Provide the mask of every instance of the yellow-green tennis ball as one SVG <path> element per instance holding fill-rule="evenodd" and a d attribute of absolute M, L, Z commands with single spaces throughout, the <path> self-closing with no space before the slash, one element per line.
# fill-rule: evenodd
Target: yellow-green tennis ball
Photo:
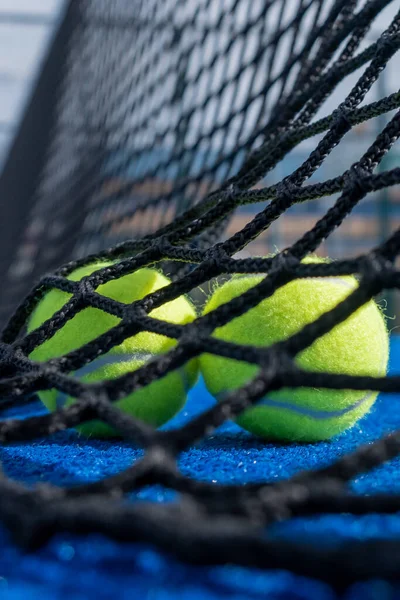
<path fill-rule="evenodd" d="M 192 360 L 183 367 L 117 401 L 114 405 L 123 411 L 156 427 L 161 426 L 176 414 L 184 404 L 187 392 L 196 380 L 198 372 L 198 360 Z M 113 379 L 132 371 L 138 368 L 156 356 L 169 350 L 176 344 L 176 340 L 151 332 L 144 331 L 125 340 L 106 354 L 101 356 L 73 373 L 83 381 L 92 382 Z M 30 355 L 31 359 L 41 362 L 64 355 L 88 343 L 118 324 L 120 319 L 96 308 L 89 307 L 83 309 L 70 320 L 52 337 L 36 348 Z M 98 286 L 96 292 L 105 296 L 126 304 L 137 300 L 167 285 L 170 280 L 155 270 L 145 268 Z M 28 332 L 34 330 L 64 306 L 71 297 L 68 293 L 54 289 L 45 295 L 32 314 L 28 327 Z M 195 318 L 195 311 L 189 300 L 182 296 L 153 310 L 149 316 L 172 323 L 186 324 Z M 39 392 L 39 396 L 48 409 L 52 411 L 60 407 L 67 406 L 76 400 L 54 389 Z M 80 425 L 78 429 L 87 436 L 101 437 L 115 435 L 115 431 L 103 422 L 97 420 Z M 77 281 L 99 269 L 113 264 L 104 262 L 78 268 L 67 277 L 71 280 Z"/>
<path fill-rule="evenodd" d="M 349 428 L 369 410 L 377 396 L 377 392 L 306 388 L 291 389 L 287 388 L 269 394 L 258 404 L 244 412 L 237 420 L 242 427 L 259 436 L 269 439 L 281 440 L 314 441 L 327 439 Z M 292 335 L 338 304 L 359 285 L 353 276 L 339 277 L 298 279 L 286 285 L 243 315 L 215 330 L 214 336 L 226 341 L 257 346 L 269 346 Z M 305 370 L 340 374 L 382 376 L 386 373 L 389 350 L 389 342 L 385 321 L 381 311 L 374 301 L 370 301 L 298 355 L 295 361 Z M 200 366 L 207 388 L 218 399 L 222 399 L 230 390 L 240 387 L 256 375 L 258 369 L 255 365 L 204 353 L 200 358 Z M 209 313 L 221 305 L 242 294 L 261 281 L 264 276 L 234 277 L 216 290 L 205 306 L 204 313 Z M 309 258 L 304 262 L 317 262 L 322 259 Z"/>

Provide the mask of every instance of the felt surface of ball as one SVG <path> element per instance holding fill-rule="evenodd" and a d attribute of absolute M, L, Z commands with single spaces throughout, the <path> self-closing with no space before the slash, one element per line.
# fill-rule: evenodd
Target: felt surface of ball
<path fill-rule="evenodd" d="M 248 409 L 237 418 L 238 424 L 253 434 L 272 440 L 315 441 L 327 439 L 349 428 L 369 410 L 377 396 L 376 392 L 366 391 L 300 388 L 294 389 L 285 388 L 269 394 L 256 405 Z M 253 346 L 269 346 L 279 341 L 286 339 L 338 304 L 359 285 L 353 276 L 298 279 L 282 287 L 272 295 L 244 314 L 222 327 L 216 329 L 213 335 L 226 341 Z M 296 356 L 296 363 L 305 370 L 340 374 L 382 376 L 386 373 L 389 351 L 389 340 L 385 321 L 380 307 L 372 300 Z M 258 366 L 243 362 L 203 353 L 200 357 L 200 367 L 208 390 L 218 399 L 224 398 L 226 393 L 243 385 L 257 374 Z M 245 292 L 263 279 L 264 275 L 234 277 L 217 289 L 209 299 L 204 310 L 204 315 Z M 308 258 L 303 262 L 320 262 L 318 258 Z"/>
<path fill-rule="evenodd" d="M 197 379 L 198 363 L 197 359 L 189 362 L 180 369 L 172 372 L 114 403 L 121 410 L 156 427 L 161 426 L 176 414 L 184 404 L 187 392 Z M 74 375 L 86 382 L 95 382 L 115 378 L 137 369 L 159 354 L 166 352 L 176 344 L 176 340 L 151 332 L 144 331 L 126 339 L 122 343 L 75 372 Z M 119 323 L 119 318 L 96 308 L 88 307 L 82 310 L 71 319 L 52 337 L 33 350 L 29 357 L 33 360 L 41 362 L 64 355 L 93 340 Z M 145 268 L 98 286 L 96 292 L 107 297 L 127 304 L 139 299 L 167 285 L 169 281 L 165 276 L 153 269 Z M 34 330 L 59 311 L 72 296 L 68 293 L 54 289 L 45 295 L 34 311 L 28 325 L 28 331 Z M 196 317 L 194 308 L 189 300 L 182 296 L 153 310 L 149 316 L 172 323 L 186 324 Z M 48 409 L 52 411 L 64 406 L 68 406 L 76 400 L 55 389 L 40 391 L 39 396 Z M 115 435 L 115 431 L 105 423 L 97 420 L 81 424 L 78 428 L 84 435 L 99 437 Z M 78 268 L 69 275 L 68 279 L 77 281 L 112 263 L 102 262 Z"/>

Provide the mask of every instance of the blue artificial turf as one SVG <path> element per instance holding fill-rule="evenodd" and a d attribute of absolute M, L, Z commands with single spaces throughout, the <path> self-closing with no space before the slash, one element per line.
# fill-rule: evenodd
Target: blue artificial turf
<path fill-rule="evenodd" d="M 15 600 L 107 599 L 180 600 L 212 600 L 216 599 L 249 600 L 264 598 L 275 600 L 332 600 L 338 597 L 326 584 L 281 571 L 265 571 L 231 566 L 221 567 L 196 567 L 184 564 L 142 544 L 121 544 L 97 535 L 82 537 L 59 535 L 40 550 L 32 554 L 24 554 L 12 544 L 5 529 L 0 528 L 0 599 Z M 387 395 L 379 397 L 371 413 L 352 429 L 329 442 L 303 445 L 281 445 L 267 444 L 248 435 L 232 424 L 226 424 L 207 440 L 181 455 L 180 465 L 183 472 L 204 480 L 225 483 L 268 481 L 272 482 L 287 478 L 298 470 L 316 468 L 329 463 L 363 443 L 371 442 L 385 433 L 400 428 L 399 396 Z M 9 476 L 29 483 L 50 481 L 59 485 L 69 485 L 98 480 L 128 467 L 142 452 L 127 443 L 84 440 L 72 430 L 30 443 L 1 448 L 3 468 Z M 325 515 L 314 518 L 299 518 L 276 525 L 270 533 L 276 537 L 299 541 L 306 539 L 317 544 L 339 544 L 344 541 L 374 538 L 398 538 L 400 534 L 400 515 L 372 515 L 360 517 L 345 515 Z M 352 486 L 359 493 L 400 492 L 400 458 L 354 480 Z M 400 598 L 400 585 L 391 585 L 382 581 L 370 581 L 351 586 L 341 597 L 347 600 L 382 600 Z M 214 403 L 201 381 L 192 392 L 185 408 L 168 426 L 176 426 Z M 174 494 L 154 485 L 132 497 L 132 501 L 145 498 L 160 502 L 173 500 Z M 391 372 L 400 371 L 400 338 L 392 337 Z M 40 406 L 36 405 L 24 411 L 40 412 Z M 22 416 L 21 412 L 10 410 L 7 416 Z"/>

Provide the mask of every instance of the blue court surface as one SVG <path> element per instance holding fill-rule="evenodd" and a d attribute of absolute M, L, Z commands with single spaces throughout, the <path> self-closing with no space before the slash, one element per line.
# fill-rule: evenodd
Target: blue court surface
<path fill-rule="evenodd" d="M 332 600 L 338 597 L 327 584 L 281 571 L 268 571 L 230 566 L 222 567 L 201 567 L 186 565 L 143 544 L 120 544 L 101 536 L 75 537 L 71 535 L 60 535 L 34 554 L 25 554 L 12 544 L 5 529 L 0 527 L 0 600 L 88 599 L 197 600 L 231 599 L 236 600 L 254 600 L 263 598 L 285 600 Z M 268 481 L 273 482 L 286 478 L 299 470 L 320 467 L 354 449 L 361 443 L 371 442 L 384 434 L 400 427 L 399 398 L 393 395 L 381 395 L 369 415 L 348 432 L 328 442 L 305 445 L 279 445 L 267 444 L 248 435 L 232 424 L 225 425 L 206 441 L 182 455 L 180 465 L 183 472 L 204 480 L 228 483 Z M 128 443 L 89 441 L 79 437 L 73 430 L 52 437 L 1 449 L 3 468 L 9 476 L 29 483 L 50 481 L 60 485 L 70 485 L 98 480 L 128 467 L 141 452 Z M 275 526 L 271 534 L 277 537 L 298 541 L 304 540 L 332 544 L 378 537 L 387 538 L 400 538 L 400 515 L 371 515 L 360 517 L 341 515 L 300 518 Z M 358 493 L 391 492 L 400 493 L 400 457 L 384 466 L 355 480 L 353 486 Z M 383 600 L 400 598 L 400 585 L 374 580 L 353 585 L 339 597 L 348 600 Z M 185 408 L 170 424 L 176 426 L 214 403 L 201 381 L 192 392 Z M 162 502 L 172 498 L 171 492 L 154 487 L 138 493 L 136 497 Z M 392 337 L 391 372 L 400 372 L 400 338 Z M 30 412 L 42 410 L 37 404 Z M 15 415 L 17 411 L 9 411 L 8 416 Z"/>

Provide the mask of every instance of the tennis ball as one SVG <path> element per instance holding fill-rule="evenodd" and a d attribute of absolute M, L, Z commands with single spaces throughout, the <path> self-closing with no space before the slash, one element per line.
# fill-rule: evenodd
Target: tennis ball
<path fill-rule="evenodd" d="M 272 440 L 315 441 L 327 439 L 349 428 L 369 410 L 377 396 L 377 392 L 307 388 L 292 388 L 270 393 L 256 405 L 248 409 L 237 418 L 238 424 L 253 434 Z M 298 279 L 280 288 L 272 295 L 244 314 L 214 331 L 214 336 L 226 341 L 257 346 L 268 346 L 286 339 L 300 330 L 307 324 L 316 320 L 321 314 L 330 310 L 358 287 L 357 281 L 353 276 Z M 343 322 L 321 337 L 296 357 L 297 364 L 305 370 L 340 374 L 378 376 L 383 376 L 386 372 L 389 350 L 388 335 L 384 318 L 380 309 L 374 301 L 369 301 Z M 223 399 L 228 392 L 243 385 L 256 375 L 259 367 L 244 362 L 203 353 L 200 357 L 200 366 L 207 388 L 218 399 Z M 244 293 L 263 279 L 263 275 L 234 277 L 216 290 L 205 305 L 204 314 L 211 312 L 219 306 Z M 323 262 L 320 258 L 310 257 L 302 262 Z"/>
<path fill-rule="evenodd" d="M 183 367 L 117 401 L 114 405 L 123 411 L 156 427 L 162 425 L 175 415 L 184 404 L 187 392 L 195 382 L 198 372 L 198 360 L 192 360 Z M 116 378 L 140 367 L 156 356 L 169 350 L 176 344 L 176 340 L 152 332 L 144 331 L 126 339 L 122 343 L 73 373 L 84 382 L 94 382 Z M 32 351 L 29 358 L 41 362 L 62 356 L 88 343 L 118 324 L 120 319 L 96 308 L 88 307 L 78 313 L 50 338 Z M 131 303 L 167 285 L 169 281 L 165 276 L 153 269 L 143 268 L 134 273 L 107 282 L 96 289 L 98 293 L 123 303 Z M 45 295 L 32 314 L 28 327 L 29 332 L 37 328 L 64 306 L 71 297 L 69 293 L 54 289 Z M 195 318 L 195 311 L 189 300 L 182 296 L 153 310 L 150 315 L 158 319 L 173 323 L 186 324 Z M 52 411 L 71 404 L 76 401 L 55 389 L 39 391 L 39 396 L 48 409 Z M 88 436 L 105 437 L 117 434 L 112 428 L 99 420 L 83 423 L 78 427 L 79 431 Z M 67 278 L 73 281 L 78 281 L 99 269 L 113 264 L 108 261 L 81 267 L 72 272 Z"/>

